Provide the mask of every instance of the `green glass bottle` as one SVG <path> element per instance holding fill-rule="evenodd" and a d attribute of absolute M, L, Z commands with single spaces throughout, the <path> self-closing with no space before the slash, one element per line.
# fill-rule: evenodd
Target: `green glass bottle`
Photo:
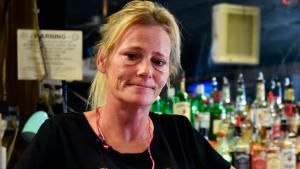
<path fill-rule="evenodd" d="M 213 94 L 213 102 L 210 106 L 209 108 L 210 116 L 211 116 L 210 123 L 209 138 L 211 140 L 216 140 L 216 135 L 220 129 L 221 121 L 222 123 L 221 115 L 225 113 L 225 110 L 222 104 L 221 99 L 221 95 L 220 91 L 215 91 Z"/>
<path fill-rule="evenodd" d="M 173 107 L 175 92 L 175 88 L 171 87 L 167 89 L 167 98 L 164 100 L 163 109 L 162 113 L 165 114 L 173 114 Z"/>
<path fill-rule="evenodd" d="M 208 139 L 208 133 L 210 125 L 210 114 L 207 109 L 207 98 L 204 94 L 204 85 L 200 84 L 198 84 L 196 90 L 196 95 L 192 100 L 192 111 L 194 126 L 194 128 L 198 131 L 207 139 Z"/>
<path fill-rule="evenodd" d="M 188 118 L 190 122 L 192 122 L 191 109 L 191 99 L 186 91 L 185 82 L 185 75 L 184 71 L 181 71 L 181 73 L 179 77 L 180 86 L 179 90 L 177 90 L 174 97 L 173 112 L 173 113 L 178 115 L 182 115 Z"/>
<path fill-rule="evenodd" d="M 163 110 L 163 101 L 159 95 L 153 103 L 152 103 L 150 111 L 157 114 L 162 114 Z"/>

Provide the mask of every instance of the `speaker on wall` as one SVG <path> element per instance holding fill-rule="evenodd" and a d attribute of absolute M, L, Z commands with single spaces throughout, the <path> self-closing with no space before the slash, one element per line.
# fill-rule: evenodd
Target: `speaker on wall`
<path fill-rule="evenodd" d="M 255 7 L 238 5 L 230 4 L 218 4 L 213 7 L 213 11 L 212 40 L 212 58 L 215 63 L 228 64 L 245 64 L 254 65 L 259 63 L 259 37 L 260 31 L 260 12 L 259 8 Z"/>

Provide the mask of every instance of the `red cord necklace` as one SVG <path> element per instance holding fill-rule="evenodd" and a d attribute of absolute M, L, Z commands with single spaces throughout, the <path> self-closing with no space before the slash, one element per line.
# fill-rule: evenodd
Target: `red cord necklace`
<path fill-rule="evenodd" d="M 148 121 L 147 126 L 149 134 L 149 136 L 147 140 L 147 149 L 150 159 L 152 163 L 152 167 L 150 168 L 154 169 L 155 167 L 155 162 L 152 156 L 151 150 L 150 149 L 150 145 L 153 138 L 152 128 L 150 124 L 151 124 L 151 120 L 149 116 L 148 118 Z M 107 144 L 104 136 L 101 130 L 100 125 L 100 119 L 101 109 L 99 108 L 96 109 L 97 118 L 96 125 L 97 125 L 97 129 L 99 134 L 98 135 L 99 138 L 102 142 L 103 147 L 106 149 L 110 148 L 111 146 L 108 144 Z"/>

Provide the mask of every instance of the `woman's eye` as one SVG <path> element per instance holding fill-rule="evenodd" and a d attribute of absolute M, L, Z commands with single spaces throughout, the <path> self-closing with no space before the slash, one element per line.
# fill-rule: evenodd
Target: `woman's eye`
<path fill-rule="evenodd" d="M 126 53 L 125 56 L 126 56 L 128 60 L 134 60 L 138 58 L 138 55 L 134 53 Z"/>
<path fill-rule="evenodd" d="M 153 61 L 154 63 L 155 64 L 160 67 L 164 66 L 165 64 L 166 66 L 166 61 L 158 59 L 157 59 Z"/>

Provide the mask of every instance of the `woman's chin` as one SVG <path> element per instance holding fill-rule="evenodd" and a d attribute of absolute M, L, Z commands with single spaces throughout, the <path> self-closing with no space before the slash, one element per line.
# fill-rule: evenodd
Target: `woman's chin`
<path fill-rule="evenodd" d="M 129 99 L 127 99 L 127 101 L 130 105 L 134 106 L 134 105 L 138 107 L 140 106 L 143 107 L 147 106 L 151 106 L 151 105 L 154 101 L 154 99 L 150 98 L 151 97 L 145 98 L 145 96 L 142 97 L 140 97 Z"/>

